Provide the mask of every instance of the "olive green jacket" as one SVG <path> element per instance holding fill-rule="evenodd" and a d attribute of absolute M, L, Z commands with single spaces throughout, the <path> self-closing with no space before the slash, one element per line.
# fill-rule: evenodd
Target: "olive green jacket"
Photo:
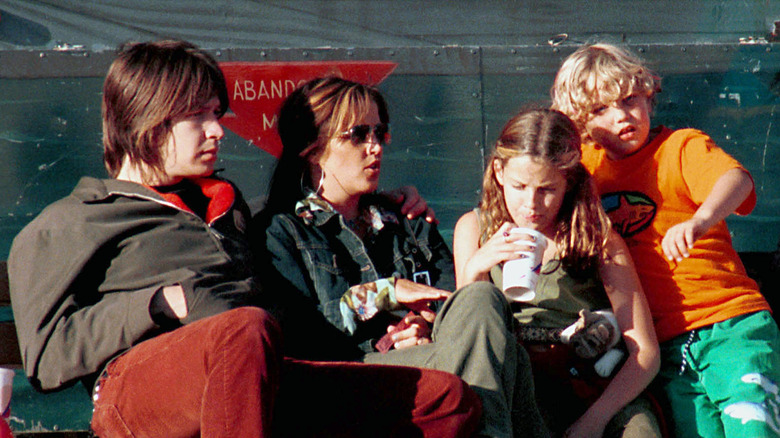
<path fill-rule="evenodd" d="M 41 390 L 55 390 L 80 379 L 88 385 L 112 358 L 141 341 L 177 327 L 180 321 L 156 322 L 150 310 L 150 300 L 162 286 L 180 284 L 184 288 L 189 313 L 184 324 L 236 307 L 254 302 L 259 292 L 252 275 L 252 259 L 245 235 L 249 212 L 237 189 L 231 184 L 216 178 L 203 178 L 197 185 L 217 183 L 221 191 L 211 202 L 209 223 L 146 187 L 126 181 L 87 178 L 82 179 L 70 195 L 50 205 L 14 238 L 8 262 L 12 305 L 26 374 L 34 386 Z"/>

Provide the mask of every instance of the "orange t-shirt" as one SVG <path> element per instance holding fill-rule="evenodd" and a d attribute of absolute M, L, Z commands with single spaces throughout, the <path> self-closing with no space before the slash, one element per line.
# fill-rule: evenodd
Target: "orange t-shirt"
<path fill-rule="evenodd" d="M 715 144 L 710 137 L 700 131 L 691 129 L 672 130 L 662 127 L 654 139 L 634 155 L 617 161 L 609 159 L 603 149 L 591 144 L 583 145 L 583 164 L 592 173 L 604 207 L 618 232 L 622 235 L 628 245 L 650 307 L 659 340 L 664 341 L 691 330 L 744 314 L 770 308 L 755 282 L 749 278 L 732 243 L 725 221 L 716 224 L 695 243 L 689 257 L 679 262 L 666 260 L 661 246 L 662 240 L 669 228 L 690 218 L 709 194 L 716 181 L 727 171 L 733 168 L 744 169 L 738 162 Z M 756 196 L 754 190 L 736 210 L 737 214 L 747 214 L 755 207 Z"/>

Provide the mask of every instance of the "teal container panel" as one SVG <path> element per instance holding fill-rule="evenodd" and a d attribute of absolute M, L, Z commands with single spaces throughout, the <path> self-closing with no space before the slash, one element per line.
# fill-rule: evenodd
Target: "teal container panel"
<path fill-rule="evenodd" d="M 0 254 L 6 257 L 11 241 L 21 228 L 45 206 L 68 193 L 80 175 L 104 174 L 101 158 L 100 97 L 101 80 L 93 78 L 86 79 L 59 78 L 26 80 L 0 79 L 0 151 L 4 159 L 0 162 L 0 189 L 5 195 L 0 200 Z"/>
<path fill-rule="evenodd" d="M 47 205 L 69 194 L 81 176 L 103 177 L 107 175 L 102 162 L 101 124 L 100 106 L 102 78 L 60 78 L 54 79 L 0 79 L 0 142 L 0 152 L 4 158 L 0 163 L 0 188 L 6 196 L 0 198 L 0 257 L 6 259 L 14 236 Z M 267 190 L 268 178 L 275 162 L 272 156 L 228 131 L 222 145 L 218 167 L 224 169 L 222 175 L 236 181 L 247 198 L 254 205 L 260 204 Z"/>
<path fill-rule="evenodd" d="M 390 59 L 400 63 L 398 69 L 379 86 L 389 101 L 393 142 L 386 150 L 381 184 L 383 188 L 414 184 L 437 212 L 443 236 L 449 241 L 457 218 L 477 204 L 485 158 L 505 122 L 522 107 L 549 104 L 549 89 L 561 60 L 579 46 L 570 44 L 562 46 L 474 47 L 349 51 L 324 49 L 299 53 L 293 49 L 275 52 L 229 51 L 221 56 L 226 60 L 254 60 L 266 54 L 270 60 L 300 60 L 301 56 L 321 60 L 349 58 Z M 728 218 L 738 251 L 773 252 L 780 235 L 780 132 L 777 107 L 780 60 L 770 48 L 733 45 L 658 45 L 633 47 L 663 78 L 663 92 L 658 96 L 654 121 L 674 128 L 696 127 L 710 134 L 718 144 L 741 161 L 754 176 L 759 200 L 753 215 Z M 101 67 L 95 75 L 54 78 L 0 78 L 0 149 L 3 153 L 0 186 L 7 195 L 0 200 L 0 257 L 7 257 L 13 236 L 44 207 L 68 193 L 82 175 L 105 176 L 101 159 L 100 94 L 105 58 L 95 55 L 86 59 Z M 225 169 L 221 174 L 235 181 L 255 209 L 261 207 L 276 159 L 229 131 L 223 142 L 218 166 Z M 61 65 L 73 70 L 80 58 L 47 55 L 44 59 L 17 54 L 21 60 L 46 62 L 36 69 Z"/>
<path fill-rule="evenodd" d="M 220 175 L 236 183 L 253 211 L 257 211 L 264 205 L 272 173 L 276 163 L 276 158 L 226 129 L 226 134 L 220 146 L 219 159 L 217 167 Z"/>
<path fill-rule="evenodd" d="M 79 431 L 88 430 L 92 414 L 92 401 L 89 393 L 80 383 L 58 392 L 44 394 L 37 391 L 30 385 L 22 370 L 17 370 L 14 378 L 11 402 L 11 414 L 7 422 L 15 433 L 36 432 L 52 432 Z"/>
<path fill-rule="evenodd" d="M 434 210 L 440 222 L 440 231 L 447 241 L 451 242 L 452 230 L 457 219 L 464 213 L 475 206 L 481 182 L 483 141 L 481 84 L 478 76 L 412 75 L 392 75 L 379 86 L 388 101 L 392 131 L 392 143 L 385 149 L 380 183 L 383 188 L 392 188 L 401 185 L 415 185 Z"/>
<path fill-rule="evenodd" d="M 13 237 L 48 204 L 68 194 L 81 176 L 106 176 L 101 157 L 100 94 L 102 78 L 60 80 L 42 79 L 16 80 L 0 79 L 0 89 L 6 97 L 6 108 L 1 110 L 10 116 L 0 118 L 0 146 L 5 153 L 5 171 L 0 174 L 0 184 L 10 196 L 0 202 L 0 256 L 7 257 Z M 475 205 L 482 174 L 482 101 L 478 76 L 397 75 L 389 77 L 381 87 L 387 98 L 390 109 L 392 128 L 392 144 L 385 151 L 381 185 L 387 189 L 403 185 L 415 185 L 436 211 L 448 240 L 455 222 L 460 215 Z M 220 174 L 236 182 L 254 209 L 262 205 L 276 160 L 272 156 L 228 131 L 221 147 L 218 168 L 223 169 Z M 29 99 L 29 90 L 41 99 Z"/>
<path fill-rule="evenodd" d="M 758 200 L 756 207 L 750 215 L 743 217 L 732 215 L 727 220 L 738 251 L 770 252 L 777 248 L 780 229 L 780 104 L 780 72 L 777 68 L 777 53 L 759 48 L 747 47 L 729 51 L 695 47 L 691 49 L 681 48 L 664 48 L 664 53 L 640 52 L 662 78 L 662 92 L 658 95 L 652 124 L 663 124 L 672 128 L 697 128 L 709 134 L 717 144 L 741 162 L 754 178 Z M 486 142 L 489 150 L 506 121 L 521 108 L 550 104 L 549 91 L 559 64 L 572 48 L 559 51 L 536 49 L 523 58 L 523 50 L 487 54 L 483 63 L 487 72 L 483 77 Z"/>
<path fill-rule="evenodd" d="M 656 119 L 673 128 L 694 127 L 702 130 L 712 136 L 716 143 L 742 163 L 751 173 L 754 179 L 758 202 L 753 212 L 746 217 L 730 216 L 728 222 L 737 248 L 743 251 L 769 251 L 776 247 L 780 233 L 780 115 L 777 110 L 780 98 L 770 90 L 771 83 L 749 72 L 730 72 L 723 73 L 706 73 L 668 76 L 664 80 L 664 92 L 659 96 Z"/>

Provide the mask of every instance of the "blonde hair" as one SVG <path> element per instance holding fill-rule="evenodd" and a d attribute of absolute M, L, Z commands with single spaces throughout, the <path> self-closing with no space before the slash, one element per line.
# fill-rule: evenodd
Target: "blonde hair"
<path fill-rule="evenodd" d="M 579 132 L 570 118 L 557 110 L 537 109 L 522 112 L 512 118 L 503 129 L 488 162 L 484 176 L 480 210 L 480 219 L 483 225 L 479 243 L 483 243 L 497 231 L 504 222 L 513 222 L 507 209 L 503 190 L 496 177 L 493 163 L 497 162 L 503 168 L 512 157 L 527 156 L 547 164 L 560 171 L 566 181 L 566 189 L 563 202 L 558 213 L 554 239 L 559 248 L 559 255 L 564 268 L 572 275 L 595 274 L 603 256 L 604 244 L 610 228 L 610 222 L 603 210 L 589 174 L 581 163 L 580 140 Z"/>
<path fill-rule="evenodd" d="M 633 94 L 645 94 L 653 104 L 655 95 L 660 91 L 660 78 L 647 68 L 640 59 L 626 50 L 612 45 L 600 43 L 582 47 L 567 57 L 558 71 L 551 91 L 552 107 L 569 116 L 583 135 L 583 140 L 590 140 L 584 128 L 596 108 L 612 103 Z"/>

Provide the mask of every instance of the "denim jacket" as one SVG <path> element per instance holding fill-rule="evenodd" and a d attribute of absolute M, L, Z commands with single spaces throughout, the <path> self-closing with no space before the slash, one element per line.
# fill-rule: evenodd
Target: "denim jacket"
<path fill-rule="evenodd" d="M 323 315 L 328 322 L 349 336 L 365 352 L 373 351 L 373 343 L 386 332 L 389 315 L 380 315 L 362 323 L 354 332 L 345 324 L 340 308 L 341 298 L 350 287 L 392 277 L 426 282 L 426 277 L 432 287 L 453 291 L 455 284 L 452 254 L 434 225 L 421 218 L 409 220 L 384 198 L 373 195 L 363 196 L 362 208 L 374 207 L 381 217 L 382 225 L 374 224 L 362 240 L 351 230 L 342 216 L 319 197 L 316 203 L 299 203 L 295 213 L 284 213 L 273 216 L 266 231 L 266 247 L 273 267 L 297 289 L 287 293 L 299 293 Z"/>

